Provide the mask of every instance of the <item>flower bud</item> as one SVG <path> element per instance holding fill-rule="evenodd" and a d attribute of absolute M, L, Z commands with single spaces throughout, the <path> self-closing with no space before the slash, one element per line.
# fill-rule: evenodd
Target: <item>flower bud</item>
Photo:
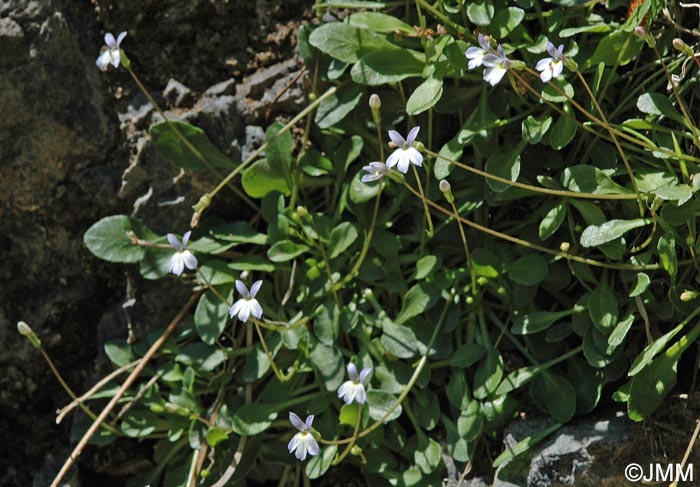
<path fill-rule="evenodd" d="M 568 253 L 570 249 L 570 243 L 568 242 L 562 242 L 560 245 L 560 251 L 566 253 Z"/>
<path fill-rule="evenodd" d="M 650 48 L 655 48 L 656 42 L 654 38 L 643 26 L 639 25 L 639 26 L 635 27 L 634 31 L 636 35 L 646 43 Z"/>
<path fill-rule="evenodd" d="M 372 111 L 379 110 L 381 107 L 381 101 L 380 97 L 376 94 L 372 94 L 369 99 L 369 105 Z"/>
<path fill-rule="evenodd" d="M 682 292 L 680 296 L 680 300 L 683 302 L 688 302 L 698 297 L 698 292 L 689 290 L 686 290 Z"/>
<path fill-rule="evenodd" d="M 35 348 L 41 348 L 41 341 L 31 328 L 26 322 L 20 321 L 17 325 L 18 331 L 20 334 L 28 338 L 29 340 Z"/>
<path fill-rule="evenodd" d="M 477 282 L 480 286 L 484 286 L 488 283 L 488 279 L 482 276 L 481 275 L 478 279 L 477 277 Z"/>
<path fill-rule="evenodd" d="M 674 38 L 672 42 L 674 48 L 684 54 L 690 57 L 694 57 L 694 52 L 692 48 L 685 43 L 682 39 L 678 38 Z"/>
<path fill-rule="evenodd" d="M 452 204 L 454 201 L 454 197 L 451 191 L 451 186 L 450 184 L 447 180 L 443 179 L 439 182 L 439 188 L 448 202 Z"/>

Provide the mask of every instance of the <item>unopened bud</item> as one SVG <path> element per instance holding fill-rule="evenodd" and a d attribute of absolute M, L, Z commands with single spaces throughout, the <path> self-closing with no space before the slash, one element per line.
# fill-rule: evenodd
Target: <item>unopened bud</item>
<path fill-rule="evenodd" d="M 357 445 L 355 445 L 351 448 L 350 453 L 350 454 L 354 456 L 358 456 L 362 455 L 362 448 Z"/>
<path fill-rule="evenodd" d="M 560 251 L 566 253 L 568 253 L 570 249 L 570 243 L 568 242 L 562 242 L 560 245 Z"/>
<path fill-rule="evenodd" d="M 425 149 L 425 147 L 423 143 L 419 141 L 415 142 L 414 141 L 413 147 L 420 152 L 424 151 Z"/>
<path fill-rule="evenodd" d="M 26 322 L 20 321 L 17 325 L 18 330 L 20 334 L 28 338 L 32 344 L 36 348 L 41 348 L 41 341 L 31 328 Z"/>
<path fill-rule="evenodd" d="M 481 275 L 478 279 L 477 277 L 477 282 L 480 286 L 484 286 L 488 283 L 488 279 L 482 276 Z"/>
<path fill-rule="evenodd" d="M 381 115 L 380 111 L 381 105 L 381 101 L 380 97 L 376 94 L 372 94 L 369 99 L 369 106 L 371 110 L 373 121 L 378 128 L 381 124 Z"/>
<path fill-rule="evenodd" d="M 574 72 L 578 72 L 579 70 L 578 64 L 571 58 L 569 57 L 563 57 L 563 62 L 566 68 L 571 71 Z M 567 104 L 566 103 L 565 107 L 569 105 Z"/>
<path fill-rule="evenodd" d="M 682 39 L 678 38 L 674 38 L 672 42 L 674 48 L 684 54 L 692 58 L 695 54 L 692 48 L 685 43 Z"/>
<path fill-rule="evenodd" d="M 246 271 L 241 272 L 240 276 L 240 280 L 244 281 L 245 280 L 249 277 L 249 271 L 246 270 Z"/>
<path fill-rule="evenodd" d="M 171 402 L 166 402 L 165 405 L 165 409 L 169 412 L 173 414 L 177 414 L 183 416 L 189 416 L 190 412 L 186 409 L 178 405 Z"/>
<path fill-rule="evenodd" d="M 447 180 L 443 179 L 439 182 L 439 188 L 448 202 L 452 204 L 454 201 L 454 197 L 451 191 L 451 186 L 450 184 Z"/>
<path fill-rule="evenodd" d="M 680 300 L 683 302 L 688 302 L 698 297 L 698 292 L 689 290 L 686 290 L 682 292 L 680 296 Z"/>
<path fill-rule="evenodd" d="M 650 48 L 654 48 L 656 46 L 656 42 L 653 36 L 647 31 L 645 27 L 640 25 L 635 27 L 634 31 L 636 35 L 646 43 Z"/>

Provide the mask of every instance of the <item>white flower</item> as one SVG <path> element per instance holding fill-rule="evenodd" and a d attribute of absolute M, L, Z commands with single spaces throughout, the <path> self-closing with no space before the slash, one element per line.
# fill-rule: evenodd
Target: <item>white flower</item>
<path fill-rule="evenodd" d="M 112 33 L 106 33 L 104 38 L 107 49 L 103 51 L 97 59 L 96 64 L 100 70 L 105 71 L 108 65 L 112 64 L 115 68 L 119 66 L 121 58 L 120 45 L 127 33 L 128 32 L 121 32 L 116 40 L 115 39 Z"/>
<path fill-rule="evenodd" d="M 363 383 L 370 372 L 372 368 L 363 368 L 359 375 L 355 365 L 352 362 L 347 365 L 347 370 L 350 380 L 341 385 L 338 390 L 338 397 L 343 399 L 346 404 L 351 404 L 353 400 L 362 405 L 366 400 L 366 392 Z"/>
<path fill-rule="evenodd" d="M 288 445 L 289 454 L 294 452 L 296 458 L 302 461 L 306 459 L 307 454 L 314 456 L 319 454 L 319 444 L 311 432 L 314 415 L 309 415 L 304 423 L 295 413 L 290 412 L 289 419 L 292 424 L 299 432 L 293 436 Z"/>
<path fill-rule="evenodd" d="M 184 235 L 181 243 L 174 234 L 168 233 L 167 238 L 171 246 L 178 251 L 170 257 L 168 264 L 168 271 L 176 275 L 181 275 L 185 267 L 191 270 L 195 270 L 198 264 L 197 260 L 191 252 L 186 248 L 192 231 L 188 231 Z"/>
<path fill-rule="evenodd" d="M 544 58 L 538 61 L 536 66 L 536 70 L 541 72 L 540 75 L 542 82 L 547 83 L 552 79 L 557 77 L 562 73 L 564 65 L 563 46 L 562 44 L 556 49 L 552 42 L 548 42 L 547 47 L 547 51 L 551 57 Z"/>
<path fill-rule="evenodd" d="M 367 174 L 363 175 L 361 179 L 361 183 L 366 183 L 378 180 L 388 173 L 389 169 L 385 163 L 381 162 L 370 162 L 369 165 L 363 167 L 363 169 Z"/>
<path fill-rule="evenodd" d="M 422 166 L 423 157 L 417 149 L 413 145 L 420 129 L 418 125 L 409 132 L 407 139 L 405 139 L 397 132 L 393 130 L 389 130 L 389 136 L 392 142 L 397 148 L 387 159 L 386 165 L 389 169 L 396 166 L 399 171 L 405 174 L 408 170 L 410 162 L 417 166 Z"/>
<path fill-rule="evenodd" d="M 498 45 L 496 53 L 490 53 L 485 55 L 482 62 L 485 68 L 483 76 L 483 79 L 491 84 L 492 87 L 498 84 L 506 73 L 511 62 L 505 55 L 502 46 Z"/>
<path fill-rule="evenodd" d="M 247 322 L 250 316 L 251 315 L 258 319 L 262 317 L 263 311 L 262 307 L 255 298 L 262 284 L 262 280 L 259 280 L 253 283 L 249 291 L 243 282 L 239 280 L 235 280 L 235 286 L 242 298 L 235 302 L 230 309 L 230 315 L 232 319 L 236 315 L 241 322 Z"/>
<path fill-rule="evenodd" d="M 484 56 L 493 51 L 490 43 L 480 32 L 477 38 L 479 43 L 481 47 L 474 47 L 476 46 L 469 47 L 465 53 L 466 56 L 469 60 L 468 65 L 468 69 L 473 69 L 482 65 Z"/>

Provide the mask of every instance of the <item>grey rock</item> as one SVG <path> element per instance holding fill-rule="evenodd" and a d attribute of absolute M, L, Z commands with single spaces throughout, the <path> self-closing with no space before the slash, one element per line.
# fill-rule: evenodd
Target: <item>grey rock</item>
<path fill-rule="evenodd" d="M 176 80 L 171 78 L 163 91 L 163 96 L 164 98 L 171 108 L 176 108 L 191 107 L 196 98 L 196 94 L 188 87 Z"/>
<path fill-rule="evenodd" d="M 600 455 L 600 452 L 618 449 L 635 435 L 634 424 L 620 412 L 604 420 L 584 419 L 569 424 L 556 431 L 541 443 L 498 468 L 493 487 L 548 487 L 574 485 L 580 487 L 598 485 L 605 479 L 620 474 L 624 465 L 618 465 L 620 472 L 609 469 L 609 455 Z M 505 448 L 512 447 L 521 440 L 540 432 L 555 423 L 550 419 L 537 419 L 515 422 L 509 426 L 504 434 Z"/>

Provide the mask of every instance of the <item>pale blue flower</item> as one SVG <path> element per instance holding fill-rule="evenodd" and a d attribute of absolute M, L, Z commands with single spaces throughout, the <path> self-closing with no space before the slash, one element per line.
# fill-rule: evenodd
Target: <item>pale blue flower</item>
<path fill-rule="evenodd" d="M 96 64 L 100 70 L 105 71 L 110 63 L 116 68 L 119 66 L 121 60 L 120 45 L 127 34 L 127 32 L 121 32 L 116 40 L 113 35 L 113 34 L 109 32 L 105 34 L 104 39 L 107 49 L 103 51 L 97 59 Z"/>
<path fill-rule="evenodd" d="M 350 380 L 343 383 L 338 390 L 338 397 L 343 399 L 346 404 L 352 404 L 353 400 L 362 405 L 366 400 L 366 392 L 363 383 L 371 371 L 371 368 L 363 368 L 359 374 L 356 367 L 352 362 L 347 365 L 347 370 Z"/>
<path fill-rule="evenodd" d="M 421 154 L 414 146 L 415 140 L 421 127 L 418 126 L 411 129 L 405 140 L 397 131 L 389 130 L 389 136 L 393 145 L 398 148 L 387 158 L 386 166 L 390 169 L 395 166 L 400 172 L 405 174 L 408 170 L 410 163 L 418 166 L 422 166 L 423 158 Z"/>
<path fill-rule="evenodd" d="M 306 459 L 307 454 L 313 456 L 318 455 L 320 448 L 318 443 L 311 432 L 314 415 L 309 415 L 304 423 L 295 413 L 290 412 L 289 419 L 292 424 L 299 432 L 293 436 L 288 445 L 289 453 L 294 453 L 297 459 L 302 461 Z"/>
<path fill-rule="evenodd" d="M 505 55 L 502 46 L 499 45 L 495 53 L 490 53 L 484 56 L 483 61 L 484 70 L 483 79 L 491 84 L 491 86 L 494 86 L 500 82 L 507 71 L 512 62 Z"/>
<path fill-rule="evenodd" d="M 563 50 L 564 46 L 560 45 L 557 49 L 552 42 L 548 42 L 547 47 L 547 51 L 551 57 L 544 58 L 538 61 L 536 66 L 536 70 L 541 72 L 540 75 L 542 82 L 547 83 L 552 79 L 558 77 L 563 72 L 564 62 Z"/>
<path fill-rule="evenodd" d="M 230 314 L 231 318 L 237 315 L 238 319 L 242 322 L 246 323 L 251 315 L 258 319 L 262 317 L 263 313 L 263 309 L 255 297 L 259 291 L 263 281 L 259 280 L 253 283 L 249 291 L 243 282 L 239 280 L 235 280 L 235 286 L 242 298 L 235 302 L 230 309 Z"/>
<path fill-rule="evenodd" d="M 198 264 L 197 260 L 191 252 L 186 248 L 191 235 L 191 231 L 187 231 L 184 235 L 181 243 L 174 234 L 167 234 L 167 238 L 171 246 L 176 249 L 177 252 L 170 257 L 168 264 L 168 271 L 176 275 L 180 276 L 186 267 L 191 270 L 195 270 Z"/>
<path fill-rule="evenodd" d="M 469 47 L 465 53 L 466 56 L 469 60 L 468 65 L 468 69 L 473 69 L 482 65 L 484 57 L 489 53 L 493 51 L 490 42 L 486 38 L 486 37 L 479 33 L 477 39 L 481 47 L 474 47 L 476 46 Z"/>
<path fill-rule="evenodd" d="M 384 162 L 370 162 L 369 165 L 363 167 L 363 169 L 367 174 L 363 175 L 360 182 L 366 183 L 378 180 L 380 179 L 388 173 L 389 169 Z"/>

